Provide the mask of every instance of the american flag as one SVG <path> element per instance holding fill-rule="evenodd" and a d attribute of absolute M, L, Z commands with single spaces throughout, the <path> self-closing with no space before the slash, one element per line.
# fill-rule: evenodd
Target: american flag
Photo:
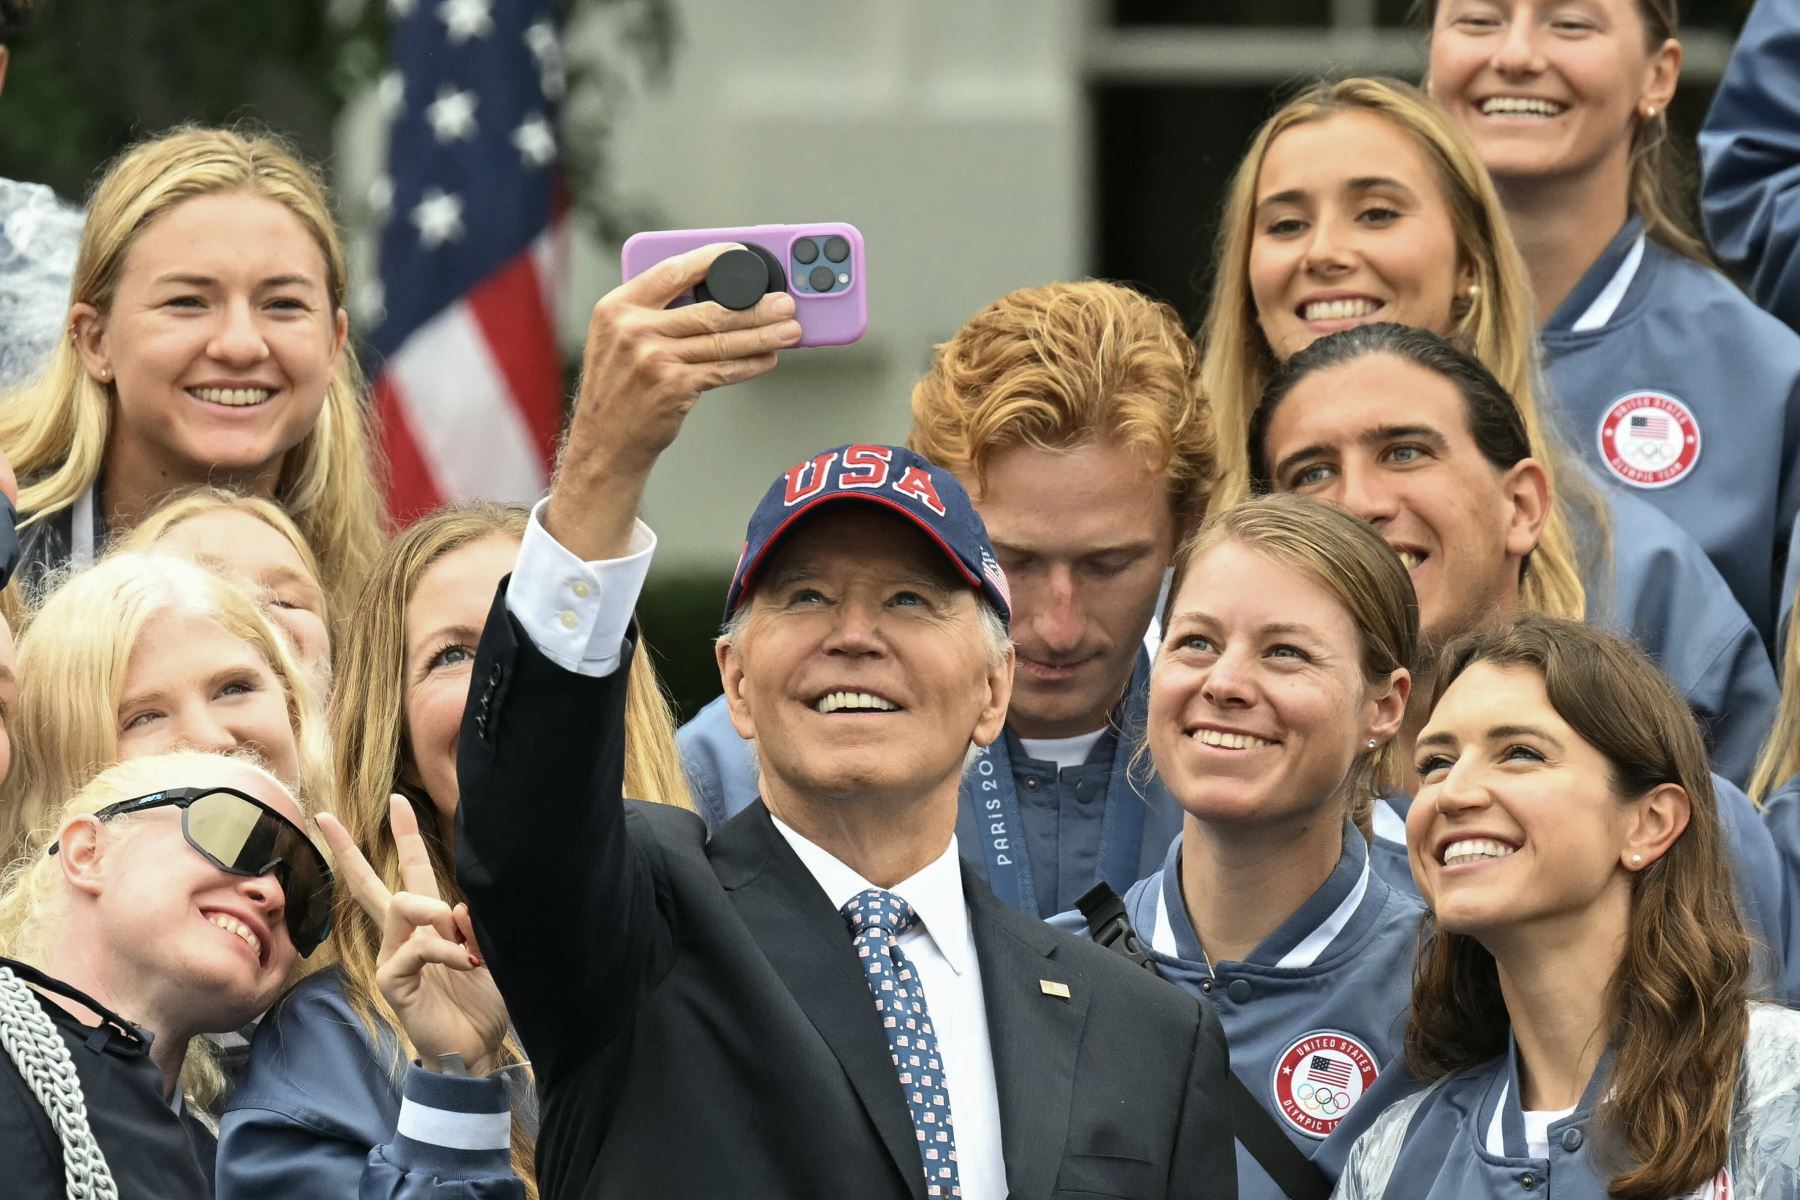
<path fill-rule="evenodd" d="M 1324 1056 L 1314 1055 L 1309 1062 L 1308 1075 L 1309 1080 L 1319 1080 L 1338 1088 L 1348 1087 L 1352 1081 L 1350 1066 L 1346 1063 L 1335 1061 Z"/>
<path fill-rule="evenodd" d="M 1661 439 L 1666 438 L 1670 429 L 1670 421 L 1667 415 L 1660 413 L 1633 414 L 1628 421 L 1629 432 L 1634 436 Z"/>
<path fill-rule="evenodd" d="M 381 359 L 374 392 L 383 446 L 391 466 L 390 508 L 401 521 L 444 501 L 481 497 L 521 501 L 534 499 L 545 486 L 561 416 L 563 384 L 552 319 L 565 255 L 562 219 L 567 207 L 554 128 L 564 69 L 551 0 L 390 0 L 392 67 L 378 93 L 391 122 L 386 174 L 377 181 L 370 201 L 381 218 L 379 285 L 363 305 L 377 314 L 370 342 Z"/>

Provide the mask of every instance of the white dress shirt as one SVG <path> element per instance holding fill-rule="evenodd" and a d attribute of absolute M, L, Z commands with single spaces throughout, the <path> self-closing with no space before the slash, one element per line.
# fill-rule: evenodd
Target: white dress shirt
<path fill-rule="evenodd" d="M 954 1124 L 959 1179 L 964 1200 L 1004 1200 L 1008 1193 L 1002 1149 L 1000 1118 L 982 981 L 965 899 L 955 835 L 940 857 L 901 883 L 885 890 L 904 899 L 920 920 L 897 941 L 918 972 L 938 1042 Z M 855 896 L 876 886 L 776 817 L 771 820 L 824 891 L 833 907 L 840 910 Z"/>
<path fill-rule="evenodd" d="M 1003 1200 L 1008 1195 L 992 1051 L 979 961 L 976 955 L 954 835 L 947 849 L 928 866 L 888 891 L 903 897 L 920 919 L 898 942 L 918 971 L 939 1041 L 954 1124 L 960 1182 L 965 1200 Z M 566 669 L 590 676 L 609 676 L 619 666 L 623 642 L 656 542 L 654 534 L 638 520 L 626 558 L 596 562 L 581 561 L 553 538 L 541 523 L 545 501 L 538 503 L 528 524 L 507 593 L 507 607 L 540 652 Z M 776 818 L 774 823 L 836 909 L 874 884 Z M 849 928 L 845 926 L 845 947 L 849 954 Z"/>

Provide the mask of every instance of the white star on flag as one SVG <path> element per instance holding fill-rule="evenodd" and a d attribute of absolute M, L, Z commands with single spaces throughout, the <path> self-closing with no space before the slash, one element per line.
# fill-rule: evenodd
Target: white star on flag
<path fill-rule="evenodd" d="M 427 108 L 425 114 L 440 144 L 472 138 L 476 133 L 475 111 L 477 99 L 473 91 L 455 89 L 447 85 Z"/>
<path fill-rule="evenodd" d="M 391 209 L 395 190 L 391 176 L 382 173 L 371 184 L 366 198 L 372 215 L 378 219 L 386 218 Z"/>
<path fill-rule="evenodd" d="M 405 83 L 403 75 L 397 68 L 383 74 L 376 90 L 377 103 L 383 116 L 390 120 L 398 114 L 403 106 L 405 95 Z"/>
<path fill-rule="evenodd" d="M 365 280 L 358 289 L 354 305 L 359 321 L 371 324 L 376 324 L 385 317 L 385 288 L 377 276 Z"/>
<path fill-rule="evenodd" d="M 560 43 L 553 26 L 549 21 L 538 21 L 527 28 L 524 37 L 525 43 L 540 67 L 540 85 L 546 98 L 553 102 L 561 99 L 566 89 L 566 64 Z"/>
<path fill-rule="evenodd" d="M 438 9 L 438 15 L 445 23 L 451 43 L 460 44 L 474 37 L 485 37 L 493 32 L 493 23 L 490 11 L 492 0 L 444 0 Z"/>
<path fill-rule="evenodd" d="M 411 212 L 412 221 L 420 232 L 422 244 L 427 248 L 434 248 L 448 241 L 459 240 L 463 232 L 462 212 L 463 204 L 461 198 L 433 187 L 425 193 L 421 201 Z"/>
<path fill-rule="evenodd" d="M 556 144 L 553 132 L 542 114 L 534 113 L 514 131 L 512 142 L 528 165 L 535 167 L 543 167 L 553 162 L 556 156 Z"/>

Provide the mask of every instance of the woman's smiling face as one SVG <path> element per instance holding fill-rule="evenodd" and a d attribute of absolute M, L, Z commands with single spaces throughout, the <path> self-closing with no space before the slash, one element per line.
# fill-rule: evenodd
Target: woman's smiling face
<path fill-rule="evenodd" d="M 1328 333 L 1376 321 L 1395 322 L 1446 335 L 1455 326 L 1454 301 L 1473 281 L 1459 248 L 1449 206 L 1437 174 L 1422 148 L 1392 120 L 1373 112 L 1352 110 L 1289 127 L 1270 142 L 1258 175 L 1249 260 L 1249 284 L 1260 327 L 1274 355 L 1283 361 Z"/>

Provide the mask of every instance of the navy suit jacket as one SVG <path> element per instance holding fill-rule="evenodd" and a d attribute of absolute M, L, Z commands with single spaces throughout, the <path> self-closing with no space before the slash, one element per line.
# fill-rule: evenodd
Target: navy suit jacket
<path fill-rule="evenodd" d="M 457 867 L 490 966 L 538 1075 L 542 1114 L 537 1168 L 545 1197 L 779 1197 L 783 1200 L 924 1200 L 924 1177 L 908 1110 L 845 923 L 758 803 L 709 838 L 699 817 L 682 810 L 621 800 L 626 662 L 608 678 L 582 677 L 543 658 L 504 607 L 504 585 L 482 636 L 460 743 Z M 1235 1171 L 1225 1084 L 1228 1057 L 1218 1018 L 1191 997 L 1117 956 L 1008 909 L 965 867 L 964 884 L 990 1024 L 1007 1176 L 1012 1197 L 1235 1197 Z"/>

